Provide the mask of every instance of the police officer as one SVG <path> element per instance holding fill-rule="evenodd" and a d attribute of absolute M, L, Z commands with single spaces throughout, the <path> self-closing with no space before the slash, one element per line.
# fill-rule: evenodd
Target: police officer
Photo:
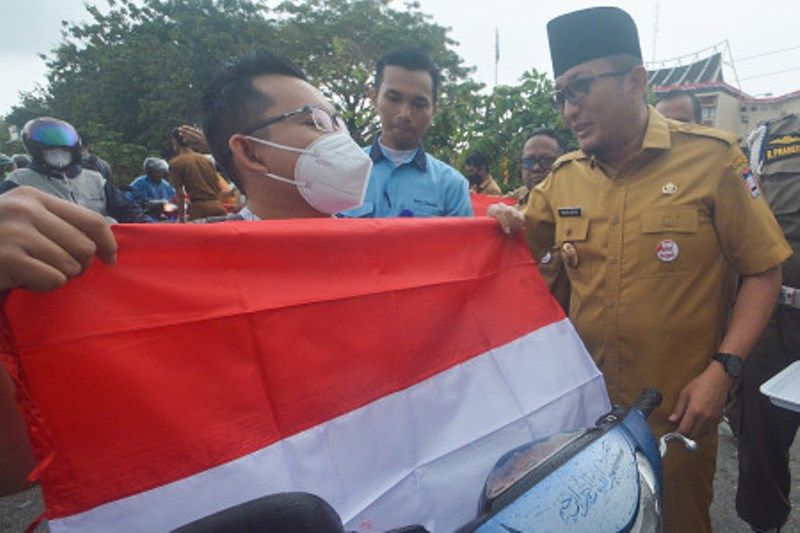
<path fill-rule="evenodd" d="M 572 12 L 549 21 L 547 28 L 556 83 L 556 102 L 581 149 L 560 157 L 549 176 L 532 191 L 523 217 L 528 243 L 538 258 L 555 246 L 562 253 L 571 288 L 569 316 L 604 376 L 612 401 L 630 405 L 646 385 L 660 389 L 665 399 L 649 420 L 657 434 L 676 429 L 700 442 L 696 455 L 676 450 L 668 455 L 664 465 L 664 524 L 667 531 L 710 531 L 709 506 L 712 500 L 716 452 L 716 430 L 729 388 L 738 377 L 743 361 L 765 327 L 780 286 L 780 263 L 792 254 L 732 134 L 666 119 L 645 103 L 648 73 L 644 70 L 636 27 L 630 16 L 619 8 L 602 7 Z M 742 277 L 741 290 L 728 327 L 722 335 L 727 301 L 722 293 L 729 263 Z M 491 213 L 511 231 L 520 223 L 513 208 L 493 207 Z"/>
<path fill-rule="evenodd" d="M 759 390 L 760 385 L 800 357 L 800 116 L 793 114 L 762 126 L 751 135 L 750 158 L 753 169 L 759 171 L 764 194 L 794 252 L 790 259 L 783 264 L 783 287 L 779 302 L 762 336 L 745 363 L 740 390 L 739 482 L 737 486 L 736 505 L 739 516 L 757 530 L 779 529 L 784 525 L 790 512 L 790 474 L 788 466 L 789 451 L 800 424 L 800 414 L 773 405 Z"/>

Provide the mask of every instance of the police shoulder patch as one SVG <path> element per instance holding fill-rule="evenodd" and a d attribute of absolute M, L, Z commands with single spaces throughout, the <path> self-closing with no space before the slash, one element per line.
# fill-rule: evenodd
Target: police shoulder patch
<path fill-rule="evenodd" d="M 758 198 L 761 194 L 761 188 L 757 178 L 756 178 L 749 167 L 745 167 L 742 171 L 740 175 L 750 196 L 754 199 Z"/>

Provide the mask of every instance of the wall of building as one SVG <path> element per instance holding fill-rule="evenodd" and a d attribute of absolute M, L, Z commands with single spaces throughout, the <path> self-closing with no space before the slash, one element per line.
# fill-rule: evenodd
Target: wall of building
<path fill-rule="evenodd" d="M 759 125 L 765 122 L 779 118 L 794 113 L 800 113 L 800 95 L 778 101 L 741 101 L 740 108 L 741 122 L 748 126 L 748 130 L 754 129 Z"/>
<path fill-rule="evenodd" d="M 696 93 L 701 102 L 704 117 L 709 119 L 703 123 L 735 133 L 741 137 L 745 136 L 751 131 L 765 122 L 777 119 L 792 113 L 800 113 L 800 95 L 775 101 L 769 100 L 740 99 L 726 92 L 717 90 L 708 92 L 700 92 Z"/>
<path fill-rule="evenodd" d="M 716 119 L 714 127 L 732 132 L 740 136 L 744 135 L 752 128 L 747 125 L 742 123 L 740 115 L 740 103 L 739 99 L 725 92 L 719 91 L 717 94 Z"/>

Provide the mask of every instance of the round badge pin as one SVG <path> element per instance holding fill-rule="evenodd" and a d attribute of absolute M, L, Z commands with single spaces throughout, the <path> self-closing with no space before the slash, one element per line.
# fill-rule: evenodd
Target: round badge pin
<path fill-rule="evenodd" d="M 677 187 L 674 183 L 670 182 L 669 182 L 662 187 L 662 194 L 665 195 L 673 195 L 677 192 L 678 188 Z"/>
<path fill-rule="evenodd" d="M 679 247 L 677 243 L 670 239 L 666 239 L 659 242 L 656 248 L 656 257 L 662 262 L 673 262 L 679 257 Z"/>

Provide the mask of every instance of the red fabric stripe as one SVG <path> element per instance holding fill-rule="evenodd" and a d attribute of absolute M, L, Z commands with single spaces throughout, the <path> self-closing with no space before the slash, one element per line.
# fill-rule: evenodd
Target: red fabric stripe
<path fill-rule="evenodd" d="M 62 517 L 187 476 L 234 459 L 404 388 L 564 317 L 541 280 L 522 241 L 502 238 L 493 222 L 484 220 L 396 220 L 352 221 L 324 220 L 157 228 L 115 227 L 121 250 L 119 264 L 111 269 L 95 265 L 86 276 L 51 294 L 13 293 L 7 306 L 29 388 L 49 427 L 56 456 L 42 480 L 50 518 Z"/>
<path fill-rule="evenodd" d="M 476 216 L 485 216 L 488 208 L 491 204 L 502 203 L 513 206 L 518 204 L 517 199 L 504 196 L 480 194 L 480 193 L 471 192 L 470 194 L 473 210 Z"/>

